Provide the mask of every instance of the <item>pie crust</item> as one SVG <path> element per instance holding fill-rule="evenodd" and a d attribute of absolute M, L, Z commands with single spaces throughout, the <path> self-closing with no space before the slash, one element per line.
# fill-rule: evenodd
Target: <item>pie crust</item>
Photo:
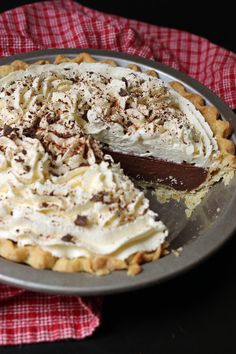
<path fill-rule="evenodd" d="M 98 255 L 93 258 L 80 257 L 75 259 L 59 258 L 55 257 L 49 252 L 45 251 L 38 246 L 29 246 L 19 247 L 11 240 L 0 239 L 0 256 L 11 261 L 27 264 L 38 269 L 49 269 L 62 272 L 82 272 L 93 273 L 97 275 L 105 275 L 115 270 L 127 269 L 128 275 L 137 275 L 141 270 L 141 264 L 159 259 L 165 253 L 165 244 L 161 246 L 153 252 L 139 252 L 134 254 L 124 261 L 119 260 L 111 257 Z M 215 175 L 207 180 L 204 186 L 206 188 L 218 181 L 223 179 L 226 185 L 233 176 L 236 168 L 235 144 L 229 139 L 232 129 L 229 122 L 221 120 L 218 110 L 214 107 L 205 105 L 204 99 L 197 94 L 188 92 L 180 82 L 174 81 L 170 83 L 173 89 L 192 102 L 197 109 L 202 113 L 209 125 L 217 141 L 220 152 L 221 168 Z M 61 55 L 56 56 L 54 64 L 58 64 L 66 62 L 72 62 L 79 63 L 84 62 L 91 63 L 98 62 L 89 53 L 81 53 L 72 59 Z M 8 65 L 0 66 L 0 78 L 18 70 L 24 70 L 31 66 L 23 61 L 17 60 Z M 140 67 L 134 63 L 127 66 L 134 71 L 141 71 Z M 148 70 L 144 73 L 154 77 L 158 77 L 158 73 L 154 70 Z M 108 59 L 100 62 L 109 64 L 113 66 L 118 66 L 114 60 Z M 31 65 L 40 65 L 49 64 L 49 61 L 43 60 L 39 60 Z"/>

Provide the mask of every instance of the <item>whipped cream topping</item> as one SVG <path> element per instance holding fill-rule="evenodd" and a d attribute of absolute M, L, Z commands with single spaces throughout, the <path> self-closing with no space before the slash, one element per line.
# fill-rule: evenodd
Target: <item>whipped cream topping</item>
<path fill-rule="evenodd" d="M 43 121 L 44 126 L 37 129 L 34 124 L 27 128 L 14 124 L 12 126 L 4 124 L 1 129 L 0 138 L 0 238 L 11 239 L 20 246 L 31 245 L 37 245 L 58 257 L 74 258 L 83 256 L 92 257 L 96 254 L 111 256 L 122 260 L 127 259 L 130 255 L 139 251 L 151 251 L 157 249 L 163 242 L 167 234 L 166 228 L 162 222 L 157 220 L 157 215 L 149 209 L 149 202 L 144 196 L 122 172 L 118 165 L 114 164 L 109 156 L 103 156 L 98 145 L 90 138 L 84 135 L 76 125 L 61 122 L 60 127 L 58 122 L 46 125 L 46 121 Z"/>
<path fill-rule="evenodd" d="M 110 149 L 121 152 L 154 157 L 179 163 L 186 162 L 201 167 L 209 167 L 216 161 L 219 153 L 217 143 L 209 126 L 200 112 L 195 108 L 193 104 L 176 92 L 166 83 L 156 78 L 150 77 L 143 73 L 138 73 L 126 68 L 116 67 L 98 63 L 94 64 L 83 63 L 79 65 L 74 63 L 68 63 L 57 65 L 33 66 L 26 71 L 12 73 L 0 81 L 1 88 L 0 97 L 0 110 L 6 124 L 13 126 L 19 124 L 25 129 L 32 123 L 32 114 L 40 120 L 39 128 L 45 129 L 44 123 L 47 119 L 52 121 L 55 127 L 58 116 L 64 121 L 75 121 L 86 133 L 94 136 L 98 141 L 108 145 Z"/>

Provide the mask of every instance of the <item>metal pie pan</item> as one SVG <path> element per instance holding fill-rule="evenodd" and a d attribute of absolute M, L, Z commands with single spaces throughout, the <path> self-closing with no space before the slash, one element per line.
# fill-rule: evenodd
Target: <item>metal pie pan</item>
<path fill-rule="evenodd" d="M 128 277 L 125 271 L 116 271 L 109 275 L 100 277 L 84 273 L 61 273 L 48 270 L 37 270 L 23 264 L 19 264 L 0 258 L 0 282 L 1 282 L 36 291 L 60 294 L 83 295 L 94 295 L 115 293 L 132 290 L 155 284 L 173 277 L 195 266 L 217 250 L 232 234 L 236 227 L 235 209 L 236 205 L 236 177 L 226 188 L 221 182 L 214 186 L 189 219 L 186 218 L 184 205 L 173 201 L 163 204 L 159 204 L 149 191 L 148 195 L 152 209 L 158 212 L 161 218 L 167 225 L 170 231 L 170 237 L 173 248 L 184 247 L 178 258 L 173 252 L 157 261 L 143 265 L 143 272 L 134 277 Z M 51 49 L 16 55 L 0 59 L 0 65 L 8 64 L 14 60 L 23 60 L 30 63 L 42 59 L 53 61 L 56 55 L 61 54 L 67 55 L 72 57 L 81 52 L 88 52 L 98 59 L 115 59 L 119 65 L 124 66 L 130 63 L 137 63 L 143 70 L 156 69 L 163 80 L 177 80 L 181 82 L 191 91 L 200 94 L 208 104 L 213 105 L 219 110 L 223 119 L 228 119 L 236 131 L 236 116 L 226 104 L 206 87 L 184 74 L 163 64 L 131 55 L 107 51 L 88 49 Z M 234 134 L 231 139 L 236 140 Z"/>

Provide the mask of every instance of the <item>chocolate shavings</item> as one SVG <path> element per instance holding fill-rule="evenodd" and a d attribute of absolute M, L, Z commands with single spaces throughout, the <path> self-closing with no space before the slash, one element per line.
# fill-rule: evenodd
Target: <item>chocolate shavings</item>
<path fill-rule="evenodd" d="M 87 224 L 88 219 L 87 216 L 79 215 L 77 215 L 76 220 L 75 218 L 74 224 L 78 226 L 86 226 Z"/>
<path fill-rule="evenodd" d="M 73 239 L 73 236 L 69 234 L 64 235 L 61 239 L 61 240 L 66 242 L 75 243 Z"/>
<path fill-rule="evenodd" d="M 128 95 L 128 93 L 125 89 L 121 88 L 119 92 L 119 95 L 122 97 L 124 97 Z"/>
<path fill-rule="evenodd" d="M 5 124 L 3 128 L 3 135 L 5 136 L 9 136 L 14 130 L 11 126 Z"/>

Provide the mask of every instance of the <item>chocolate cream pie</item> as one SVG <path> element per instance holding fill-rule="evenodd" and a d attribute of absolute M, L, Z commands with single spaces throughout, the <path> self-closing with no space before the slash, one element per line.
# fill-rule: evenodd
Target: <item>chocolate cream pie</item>
<path fill-rule="evenodd" d="M 81 54 L 73 60 L 58 55 L 54 65 L 43 61 L 31 66 L 18 61 L 0 68 L 3 77 L 0 81 L 0 125 L 1 129 L 0 146 L 1 171 L 0 192 L 0 254 L 4 257 L 15 261 L 28 263 L 34 267 L 65 271 L 83 271 L 106 274 L 116 269 L 128 269 L 129 275 L 140 272 L 140 264 L 160 257 L 167 234 L 166 227 L 149 208 L 148 201 L 119 167 L 119 163 L 127 175 L 152 185 L 163 184 L 167 188 L 186 193 L 194 193 L 211 185 L 222 178 L 228 183 L 235 170 L 234 144 L 227 138 L 231 131 L 229 123 L 219 119 L 218 113 L 214 107 L 207 107 L 198 95 L 188 93 L 180 83 L 165 83 L 157 78 L 157 74 L 153 71 L 146 73 L 138 72 L 136 66 L 129 68 L 115 67 L 114 62 L 98 63 L 89 55 Z"/>

